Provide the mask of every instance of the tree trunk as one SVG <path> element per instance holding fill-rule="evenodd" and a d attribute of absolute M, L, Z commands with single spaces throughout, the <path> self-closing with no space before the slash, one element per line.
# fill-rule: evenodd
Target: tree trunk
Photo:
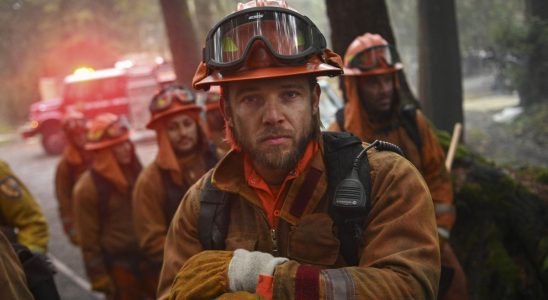
<path fill-rule="evenodd" d="M 463 117 L 462 96 L 463 98 L 459 44 L 455 5 L 454 0 L 441 1 L 437 0 L 418 0 L 419 38 L 419 97 L 423 104 L 424 112 L 439 129 L 451 132 L 456 122 L 463 122 Z"/>
<path fill-rule="evenodd" d="M 327 12 L 330 21 L 332 46 L 334 51 L 342 56 L 354 38 L 367 32 L 380 34 L 390 44 L 396 47 L 396 41 L 390 23 L 387 6 L 384 0 L 348 0 L 344 1 L 334 0 L 325 0 Z M 405 75 L 403 71 L 400 72 L 402 102 L 419 104 L 418 103 L 410 88 Z M 396 49 L 395 55 L 399 60 L 399 54 Z"/>
<path fill-rule="evenodd" d="M 213 14 L 211 6 L 212 4 L 210 1 L 194 0 L 194 4 L 196 9 L 195 14 L 196 22 L 198 26 L 197 30 L 197 34 L 199 38 L 200 46 L 205 40 L 206 36 L 208 32 L 214 24 L 212 18 Z"/>
<path fill-rule="evenodd" d="M 544 0 L 526 0 L 526 13 L 528 17 L 529 31 L 526 41 L 530 47 L 530 51 L 525 59 L 524 72 L 524 76 L 518 84 L 518 88 L 522 105 L 527 106 L 534 104 L 548 101 L 548 85 L 546 85 L 546 78 L 548 78 L 548 39 L 545 37 L 548 36 L 548 1 Z"/>
<path fill-rule="evenodd" d="M 160 0 L 161 7 L 164 18 L 164 22 L 172 56 L 177 82 L 185 85 L 190 86 L 197 66 L 201 59 L 199 53 L 199 49 L 193 26 L 191 20 L 186 0 Z"/>

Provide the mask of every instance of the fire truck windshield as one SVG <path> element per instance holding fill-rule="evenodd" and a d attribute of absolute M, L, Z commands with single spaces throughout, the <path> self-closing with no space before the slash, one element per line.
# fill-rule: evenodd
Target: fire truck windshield
<path fill-rule="evenodd" d="M 89 102 L 124 97 L 126 93 L 126 82 L 124 77 L 110 77 L 112 78 L 107 78 L 74 82 L 68 83 L 65 86 L 64 98 L 65 104 L 74 104 L 78 102 Z"/>

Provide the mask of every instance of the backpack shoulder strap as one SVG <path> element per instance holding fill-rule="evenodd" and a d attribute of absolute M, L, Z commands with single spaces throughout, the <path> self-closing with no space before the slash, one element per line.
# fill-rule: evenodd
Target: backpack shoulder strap
<path fill-rule="evenodd" d="M 345 131 L 345 127 L 344 125 L 345 121 L 344 114 L 344 106 L 338 110 L 337 111 L 335 114 L 335 119 L 338 126 L 341 132 L 343 132 Z"/>
<path fill-rule="evenodd" d="M 400 112 L 401 120 L 401 125 L 417 147 L 419 153 L 422 153 L 422 143 L 416 117 L 417 112 L 417 108 L 412 104 L 408 104 L 403 106 Z"/>
<path fill-rule="evenodd" d="M 206 152 L 204 153 L 204 157 L 206 165 L 206 167 L 208 170 L 214 167 L 218 161 L 217 152 L 217 147 L 213 142 L 209 141 L 208 142 L 208 148 Z"/>
<path fill-rule="evenodd" d="M 230 211 L 229 194 L 216 188 L 211 182 L 212 178 L 212 172 L 206 180 L 206 184 L 200 195 L 200 207 L 198 219 L 198 237 L 204 250 L 225 250 L 225 240 L 228 229 Z"/>
<path fill-rule="evenodd" d="M 97 193 L 98 217 L 99 215 L 100 226 L 102 229 L 102 225 L 106 222 L 109 214 L 108 208 L 108 204 L 110 196 L 112 189 L 112 185 L 102 176 L 97 172 L 91 168 L 91 176 L 94 182 L 96 189 Z"/>
<path fill-rule="evenodd" d="M 334 202 L 335 190 L 341 181 L 349 175 L 352 169 L 354 160 L 363 149 L 361 140 L 349 133 L 345 132 L 323 132 L 324 144 L 324 159 L 326 166 L 328 181 L 328 194 L 333 205 Z M 329 213 L 338 229 L 337 235 L 340 241 L 340 251 L 346 262 L 350 265 L 357 265 L 359 261 L 358 249 L 362 239 L 363 228 L 367 214 L 369 210 L 370 202 L 368 201 L 365 213 L 362 211 L 357 211 L 347 210 L 343 211 L 337 210 L 331 204 Z M 366 199 L 370 199 L 370 194 L 371 186 L 367 153 L 361 156 L 358 177 L 365 190 Z"/>
<path fill-rule="evenodd" d="M 324 161 L 325 161 L 328 178 L 328 190 L 334 193 L 334 189 L 343 178 L 348 175 L 352 168 L 353 160 L 363 149 L 361 140 L 350 133 L 346 132 L 323 132 L 324 148 Z"/>
<path fill-rule="evenodd" d="M 172 179 L 170 170 L 163 169 L 158 167 L 162 179 L 164 190 L 165 188 L 166 198 L 164 204 L 163 210 L 166 223 L 169 226 L 174 214 L 178 207 L 185 192 L 188 190 L 189 186 L 184 179 L 182 186 L 177 185 Z"/>

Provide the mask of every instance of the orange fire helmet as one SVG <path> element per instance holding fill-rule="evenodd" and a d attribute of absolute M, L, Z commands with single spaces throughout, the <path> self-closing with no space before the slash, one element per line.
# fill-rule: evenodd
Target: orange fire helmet
<path fill-rule="evenodd" d="M 344 57 L 344 76 L 362 76 L 377 75 L 397 72 L 403 68 L 402 64 L 394 59 L 391 49 L 386 40 L 377 34 L 366 33 L 355 38 L 353 42 L 349 45 Z"/>
<path fill-rule="evenodd" d="M 63 117 L 61 124 L 61 126 L 66 135 L 71 135 L 77 133 L 81 133 L 86 132 L 87 128 L 87 120 L 81 111 L 68 111 Z"/>
<path fill-rule="evenodd" d="M 157 121 L 161 119 L 174 114 L 183 112 L 191 114 L 198 115 L 202 110 L 201 106 L 196 105 L 196 98 L 194 93 L 188 88 L 184 86 L 174 84 L 166 87 L 161 90 L 155 95 L 153 97 L 149 106 L 149 110 L 151 114 L 151 119 L 146 126 L 147 128 L 152 129 L 154 128 Z M 197 117 L 193 118 L 197 120 Z"/>
<path fill-rule="evenodd" d="M 326 48 L 325 38 L 312 21 L 289 7 L 285 1 L 267 1 L 255 0 L 244 4 L 239 3 L 236 11 L 223 19 L 208 33 L 203 53 L 203 60 L 199 65 L 193 79 L 193 88 L 207 90 L 210 86 L 228 82 L 260 79 L 295 75 L 334 76 L 342 74 L 342 62 L 339 55 Z"/>
<path fill-rule="evenodd" d="M 126 118 L 117 116 L 111 113 L 105 113 L 98 116 L 90 122 L 89 130 L 87 136 L 87 141 L 85 147 L 86 150 L 97 150 L 109 147 L 125 141 L 129 140 L 129 124 Z"/>

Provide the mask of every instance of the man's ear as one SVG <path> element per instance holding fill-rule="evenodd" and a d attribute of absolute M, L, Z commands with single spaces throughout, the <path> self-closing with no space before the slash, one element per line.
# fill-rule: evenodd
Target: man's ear
<path fill-rule="evenodd" d="M 321 89 L 318 83 L 317 82 L 314 86 L 312 91 L 311 91 L 312 111 L 314 115 L 318 114 L 319 112 L 319 101 L 321 93 Z"/>

